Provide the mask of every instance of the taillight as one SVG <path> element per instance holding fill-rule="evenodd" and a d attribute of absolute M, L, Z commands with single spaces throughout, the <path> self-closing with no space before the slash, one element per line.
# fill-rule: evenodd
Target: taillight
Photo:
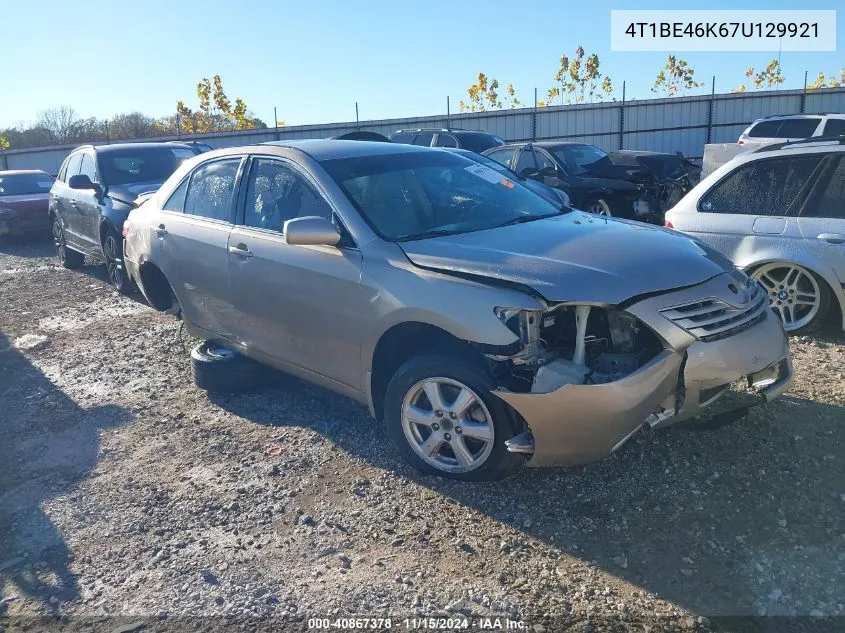
<path fill-rule="evenodd" d="M 672 229 L 674 229 L 674 227 L 672 223 L 668 220 L 665 220 L 664 223 L 664 227 Z"/>
<path fill-rule="evenodd" d="M 125 239 L 128 235 L 129 229 L 129 223 L 125 222 L 122 229 L 122 235 Z"/>
<path fill-rule="evenodd" d="M 739 145 L 743 145 L 744 143 L 745 142 L 741 139 L 739 139 L 737 144 Z"/>

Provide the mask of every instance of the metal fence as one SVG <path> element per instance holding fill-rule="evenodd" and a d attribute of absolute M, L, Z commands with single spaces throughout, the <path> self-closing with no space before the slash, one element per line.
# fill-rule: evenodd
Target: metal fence
<path fill-rule="evenodd" d="M 386 135 L 400 128 L 447 127 L 485 130 L 510 141 L 564 140 L 591 143 L 606 150 L 631 149 L 672 152 L 681 151 L 685 156 L 697 158 L 702 156 L 704 144 L 734 142 L 751 121 L 766 115 L 820 112 L 845 112 L 845 87 L 814 90 L 789 90 L 679 97 L 543 107 L 533 107 L 472 113 L 298 126 L 154 139 L 146 140 L 175 140 L 182 138 L 202 141 L 216 148 L 250 144 L 282 139 L 324 138 L 357 130 L 368 130 Z M 0 169 L 41 169 L 56 174 L 61 163 L 74 146 L 12 149 L 0 153 Z"/>

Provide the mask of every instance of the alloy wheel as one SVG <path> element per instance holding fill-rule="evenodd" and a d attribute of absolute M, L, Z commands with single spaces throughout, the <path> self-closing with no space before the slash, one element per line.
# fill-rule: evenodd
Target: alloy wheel
<path fill-rule="evenodd" d="M 814 275 L 802 267 L 794 264 L 773 263 L 762 266 L 753 272 L 752 277 L 760 282 L 768 293 L 770 306 L 781 319 L 786 331 L 797 330 L 809 324 L 818 314 L 821 302 L 821 289 Z"/>
<path fill-rule="evenodd" d="M 110 234 L 106 236 L 104 244 L 104 254 L 106 262 L 107 275 L 112 284 L 119 289 L 123 286 L 124 275 L 121 250 L 114 236 Z"/>
<path fill-rule="evenodd" d="M 471 471 L 483 465 L 494 447 L 494 428 L 490 412 L 482 400 L 472 389 L 458 381 L 443 377 L 431 377 L 416 383 L 407 393 L 403 401 L 401 422 L 405 437 L 414 452 L 429 465 L 441 471 L 457 473 Z"/>
<path fill-rule="evenodd" d="M 63 264 L 66 259 L 66 244 L 63 230 L 59 220 L 55 219 L 53 223 L 53 239 L 58 261 Z"/>
<path fill-rule="evenodd" d="M 586 211 L 597 215 L 611 217 L 612 215 L 611 211 L 607 203 L 603 200 L 599 199 L 590 204 L 587 208 Z"/>

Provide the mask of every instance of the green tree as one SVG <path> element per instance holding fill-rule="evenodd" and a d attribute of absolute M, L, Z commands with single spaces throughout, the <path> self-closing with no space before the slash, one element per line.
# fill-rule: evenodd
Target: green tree
<path fill-rule="evenodd" d="M 586 55 L 584 47 L 579 45 L 572 58 L 566 55 L 561 56 L 559 60 L 559 67 L 554 77 L 555 82 L 559 84 L 548 90 L 546 103 L 551 104 L 554 100 L 559 98 L 561 104 L 577 102 L 578 103 L 591 102 L 596 98 L 601 101 L 605 96 L 609 96 L 612 92 L 612 79 L 608 76 L 603 76 L 600 70 L 600 61 L 597 54 Z"/>
<path fill-rule="evenodd" d="M 236 98 L 233 106 L 226 94 L 220 76 L 215 74 L 212 79 L 204 78 L 197 84 L 196 93 L 199 100 L 199 108 L 195 111 L 190 108 L 181 100 L 177 101 L 177 127 L 186 133 L 204 133 L 235 130 L 252 129 L 256 128 L 259 121 L 265 127 L 267 126 L 251 115 L 244 100 L 240 97 Z M 172 120 L 168 117 L 160 122 L 160 127 L 167 128 L 171 127 Z"/>
<path fill-rule="evenodd" d="M 752 68 L 753 80 L 756 89 L 769 88 L 776 87 L 784 83 L 784 78 L 780 64 L 777 59 L 772 59 L 765 69 L 755 74 Z"/>
<path fill-rule="evenodd" d="M 5 135 L 0 135 L 0 151 L 4 150 L 9 149 L 10 145 L 10 143 L 8 139 Z"/>
<path fill-rule="evenodd" d="M 130 112 L 132 113 L 119 114 L 112 117 L 108 122 L 109 138 L 114 140 L 129 139 L 140 139 L 154 136 L 159 133 L 154 119 L 139 112 Z"/>
<path fill-rule="evenodd" d="M 670 55 L 664 68 L 657 75 L 651 91 L 657 93 L 664 93 L 669 97 L 675 96 L 683 92 L 684 90 L 703 86 L 703 83 L 697 82 L 694 77 L 695 70 L 690 66 L 686 60 L 678 59 L 674 55 Z"/>
<path fill-rule="evenodd" d="M 841 87 L 845 82 L 845 69 L 840 71 L 840 72 L 838 77 L 832 74 L 826 80 L 824 72 L 820 72 L 814 82 L 808 84 L 807 89 L 810 90 L 814 90 L 822 88 L 832 88 Z"/>
<path fill-rule="evenodd" d="M 459 104 L 460 111 L 486 111 L 489 109 L 498 109 L 503 107 L 498 94 L 499 82 L 495 79 L 489 80 L 485 73 L 479 72 L 476 83 L 470 85 L 467 90 L 469 100 L 465 102 L 462 100 Z"/>

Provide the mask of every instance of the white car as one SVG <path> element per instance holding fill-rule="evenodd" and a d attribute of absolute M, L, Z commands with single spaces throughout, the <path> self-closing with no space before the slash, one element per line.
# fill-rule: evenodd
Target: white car
<path fill-rule="evenodd" d="M 738 140 L 738 144 L 746 149 L 753 149 L 773 144 L 823 136 L 840 136 L 845 135 L 845 114 L 816 114 L 776 115 L 762 118 L 755 121 L 742 133 Z"/>
<path fill-rule="evenodd" d="M 845 316 L 845 140 L 807 140 L 763 148 L 739 155 L 707 177 L 665 215 L 666 226 L 693 236 L 727 256 L 741 269 L 760 282 L 768 293 L 771 306 L 789 333 L 807 332 L 819 326 L 836 303 Z"/>

